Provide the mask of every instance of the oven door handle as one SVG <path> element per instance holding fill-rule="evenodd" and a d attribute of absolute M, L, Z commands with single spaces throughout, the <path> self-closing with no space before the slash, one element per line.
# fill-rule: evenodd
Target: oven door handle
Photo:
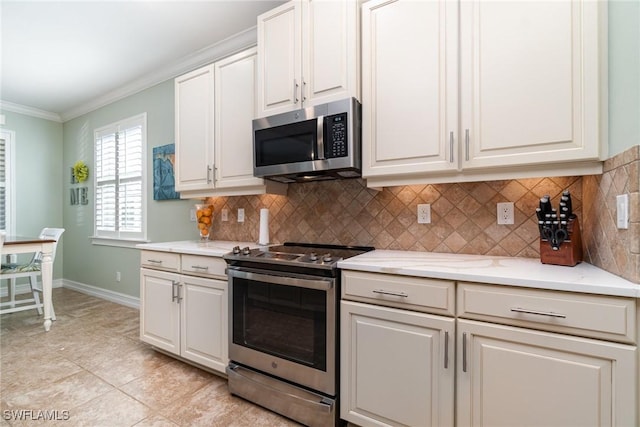
<path fill-rule="evenodd" d="M 261 270 L 245 269 L 240 270 L 232 267 L 227 268 L 227 273 L 230 278 L 235 277 L 249 280 L 265 282 L 266 283 L 320 290 L 330 290 L 334 285 L 334 279 L 326 278 L 303 278 L 293 275 L 285 275 L 275 274 Z"/>

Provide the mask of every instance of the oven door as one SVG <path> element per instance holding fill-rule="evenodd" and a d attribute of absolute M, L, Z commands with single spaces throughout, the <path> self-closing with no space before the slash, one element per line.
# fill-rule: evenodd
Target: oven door
<path fill-rule="evenodd" d="M 229 342 L 229 360 L 332 396 L 336 395 L 336 279 L 237 267 L 229 267 L 227 271 L 229 279 Z"/>

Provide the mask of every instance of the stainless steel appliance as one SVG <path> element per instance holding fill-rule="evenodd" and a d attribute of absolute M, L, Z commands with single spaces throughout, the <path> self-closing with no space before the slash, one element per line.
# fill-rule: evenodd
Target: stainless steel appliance
<path fill-rule="evenodd" d="M 227 368 L 229 390 L 233 393 L 309 426 L 331 426 L 339 424 L 338 397 L 339 360 L 338 343 L 338 311 L 340 295 L 340 276 L 336 262 L 374 249 L 370 247 L 353 247 L 296 243 L 287 244 L 258 249 L 236 248 L 224 257 L 228 264 L 227 272 L 229 280 L 229 357 L 231 362 Z"/>
<path fill-rule="evenodd" d="M 361 176 L 361 105 L 354 97 L 342 100 L 263 118 L 253 120 L 254 144 L 254 175 L 284 183 L 343 178 L 353 178 Z"/>

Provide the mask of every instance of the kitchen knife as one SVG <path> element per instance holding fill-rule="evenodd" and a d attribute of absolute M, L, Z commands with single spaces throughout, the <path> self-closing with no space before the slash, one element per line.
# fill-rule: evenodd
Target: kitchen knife
<path fill-rule="evenodd" d="M 575 214 L 573 213 L 571 196 L 569 190 L 565 190 L 561 198 L 562 203 L 564 203 L 566 210 L 563 212 L 566 213 L 568 219 L 572 219 L 575 218 Z"/>
<path fill-rule="evenodd" d="M 540 203 L 539 206 L 541 210 L 541 211 L 544 215 L 553 213 L 552 212 L 552 206 L 550 201 L 550 197 L 549 195 L 545 195 L 540 199 Z"/>

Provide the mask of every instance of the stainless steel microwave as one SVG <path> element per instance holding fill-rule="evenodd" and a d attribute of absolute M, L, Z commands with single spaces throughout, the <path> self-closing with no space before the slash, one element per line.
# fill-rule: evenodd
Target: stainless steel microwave
<path fill-rule="evenodd" d="M 352 178 L 361 177 L 361 105 L 354 97 L 281 114 L 253 120 L 254 176 L 265 178 L 284 183 L 331 179 Z"/>

